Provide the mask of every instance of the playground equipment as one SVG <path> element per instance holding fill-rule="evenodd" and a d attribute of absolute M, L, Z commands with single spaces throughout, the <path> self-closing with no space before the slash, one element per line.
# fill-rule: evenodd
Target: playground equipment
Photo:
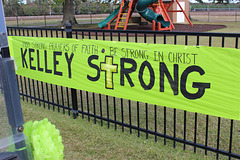
<path fill-rule="evenodd" d="M 126 31 L 129 20 L 131 17 L 135 9 L 143 18 L 152 23 L 152 29 L 154 32 L 157 28 L 158 31 L 167 30 L 172 31 L 170 30 L 175 29 L 175 28 L 168 14 L 168 12 L 182 12 L 188 21 L 191 26 L 193 26 L 193 25 L 183 9 L 180 4 L 178 0 L 173 0 L 168 4 L 164 4 L 162 0 L 121 0 L 121 5 L 110 14 L 106 19 L 101 22 L 99 22 L 98 26 L 103 29 L 111 29 L 110 25 L 116 18 L 116 22 L 114 27 L 115 31 L 121 28 Z M 175 2 L 176 2 L 180 9 L 181 10 L 170 10 L 171 5 Z M 149 9 L 150 6 L 153 10 Z"/>
<path fill-rule="evenodd" d="M 0 1 L 0 60 L 0 130 L 1 128 L 0 135 L 0 160 L 28 160 L 32 159 L 31 149 L 27 138 L 23 132 L 23 122 L 24 124 L 23 118 L 18 87 L 17 82 L 14 65 L 14 61 L 9 57 L 9 52 L 6 29 L 3 10 L 2 1 Z M 5 101 L 5 106 L 4 104 Z"/>

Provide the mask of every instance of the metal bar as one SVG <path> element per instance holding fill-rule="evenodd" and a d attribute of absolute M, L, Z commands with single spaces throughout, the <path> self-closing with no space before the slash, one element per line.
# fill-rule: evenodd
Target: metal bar
<path fill-rule="evenodd" d="M 167 35 L 182 35 L 195 36 L 200 35 L 198 36 L 203 36 L 210 37 L 208 36 L 217 37 L 240 37 L 240 33 L 223 33 L 205 32 L 188 32 L 174 31 L 170 31 L 172 32 L 168 32 Z M 154 34 L 163 35 L 167 33 L 165 32 L 159 31 L 155 31 L 147 30 L 149 31 L 139 30 L 125 30 L 127 31 L 121 30 L 111 30 L 112 33 L 132 33 L 145 34 L 143 33 L 150 34 Z M 85 32 L 97 32 L 104 33 L 109 32 L 108 30 L 94 29 L 72 29 L 72 31 Z M 42 30 L 42 28 L 38 27 L 28 27 L 29 30 L 33 29 L 34 30 Z M 25 29 L 25 27 L 6 27 L 9 29 Z M 64 31 L 64 29 L 57 29 L 47 28 L 43 30 L 51 30 Z"/>
<path fill-rule="evenodd" d="M 157 132 L 157 107 L 158 106 L 154 105 L 154 116 L 155 124 L 154 122 L 155 128 L 155 133 L 158 133 Z M 157 142 L 157 135 L 155 134 L 155 142 Z"/>
<path fill-rule="evenodd" d="M 154 34 L 154 44 L 156 44 L 156 34 Z"/>
<path fill-rule="evenodd" d="M 90 113 L 89 104 L 89 100 L 88 91 L 86 91 L 86 95 L 87 105 L 87 113 L 89 114 Z M 88 120 L 90 123 L 90 116 L 88 116 Z"/>
<path fill-rule="evenodd" d="M 146 121 L 146 130 L 148 130 L 148 105 L 149 104 L 145 103 L 145 107 Z M 148 139 L 148 133 L 146 133 L 146 139 Z"/>
<path fill-rule="evenodd" d="M 108 95 L 106 95 L 106 101 L 107 113 L 107 117 L 109 120 L 109 108 Z M 110 123 L 108 121 L 108 129 L 110 127 Z"/>
<path fill-rule="evenodd" d="M 75 38 L 78 39 L 78 31 L 75 31 Z"/>
<path fill-rule="evenodd" d="M 164 107 L 164 135 L 166 135 L 166 107 Z M 166 145 L 166 138 L 164 138 L 164 145 Z"/>
<path fill-rule="evenodd" d="M 53 106 L 53 111 L 55 111 L 54 98 L 53 87 L 52 83 L 50 86 L 51 90 L 52 100 L 53 105 L 52 108 Z"/>
<path fill-rule="evenodd" d="M 140 121 L 139 108 L 139 101 L 137 101 L 137 128 L 140 128 Z M 140 137 L 140 130 L 138 130 L 138 137 Z"/>
<path fill-rule="evenodd" d="M 209 119 L 209 115 L 206 115 L 206 131 L 205 144 L 206 148 L 208 145 L 208 133 Z M 207 149 L 205 149 L 205 155 L 207 155 Z"/>
<path fill-rule="evenodd" d="M 89 31 L 88 34 L 89 39 L 91 39 L 91 35 Z"/>
<path fill-rule="evenodd" d="M 184 134 L 183 132 L 184 139 L 182 140 L 186 141 L 186 121 L 187 113 L 184 109 Z M 186 144 L 184 143 L 183 148 L 185 151 L 186 147 Z"/>
<path fill-rule="evenodd" d="M 67 106 L 68 110 L 68 114 L 70 117 L 70 105 L 69 102 L 70 104 L 69 99 L 69 93 L 68 89 L 70 88 L 66 87 L 67 99 L 67 104 L 68 108 Z"/>
<path fill-rule="evenodd" d="M 102 105 L 101 94 L 99 94 L 99 98 L 100 108 L 100 117 L 102 117 Z M 101 126 L 103 126 L 103 120 L 101 118 Z"/>
<path fill-rule="evenodd" d="M 44 91 L 43 82 L 41 81 L 42 96 L 44 101 L 43 103 L 44 109 L 45 107 L 45 100 Z"/>
<path fill-rule="evenodd" d="M 219 150 L 220 136 L 220 131 L 221 119 L 222 118 L 218 117 L 218 123 L 217 136 L 217 150 Z M 217 160 L 219 158 L 219 154 L 217 151 L 216 158 Z"/>
<path fill-rule="evenodd" d="M 188 45 L 188 35 L 185 35 L 185 45 Z"/>
<path fill-rule="evenodd" d="M 226 46 L 225 45 L 225 37 L 222 37 L 222 47 Z"/>
<path fill-rule="evenodd" d="M 28 83 L 29 91 L 29 95 L 32 96 L 32 95 L 31 92 L 32 94 L 31 89 L 30 78 L 28 78 Z M 32 105 L 32 99 L 30 97 L 30 101 Z"/>
<path fill-rule="evenodd" d="M 96 110 L 95 97 L 95 93 L 92 93 L 93 101 L 93 112 L 95 116 L 96 114 Z M 96 117 L 94 117 L 94 122 L 96 125 Z"/>
<path fill-rule="evenodd" d="M 230 135 L 229 148 L 229 153 L 232 153 L 232 146 L 233 132 L 233 121 L 231 118 L 230 131 Z M 231 156 L 229 156 L 229 160 L 231 159 Z"/>
<path fill-rule="evenodd" d="M 199 40 L 200 40 L 198 35 L 197 37 L 197 44 L 195 45 L 199 46 Z"/>
<path fill-rule="evenodd" d="M 238 39 L 240 39 L 236 37 L 235 48 L 238 49 Z"/>
<path fill-rule="evenodd" d="M 121 97 L 121 113 L 122 119 L 122 123 L 124 123 L 124 116 L 123 103 L 123 99 Z M 122 126 L 122 132 L 124 132 L 124 126 Z"/>
<path fill-rule="evenodd" d="M 76 89 L 71 88 L 72 105 L 73 118 L 76 119 L 78 115 L 77 111 L 78 109 L 77 94 L 77 93 Z M 66 23 L 65 31 L 66 33 L 66 37 L 68 38 L 72 38 L 72 27 L 71 23 Z"/>
<path fill-rule="evenodd" d="M 37 85 L 38 97 L 40 100 L 40 94 L 39 81 L 37 79 Z M 39 106 L 41 106 L 41 102 L 39 100 Z"/>
<path fill-rule="evenodd" d="M 25 88 L 25 92 L 28 96 L 27 86 L 26 81 L 26 77 L 24 77 L 24 84 Z M 28 98 L 26 98 L 27 103 L 28 102 Z"/>
<path fill-rule="evenodd" d="M 58 106 L 59 105 L 59 97 L 58 93 L 59 95 L 58 91 L 58 87 L 59 86 L 55 85 L 56 93 L 57 105 L 58 103 L 57 107 L 58 107 L 58 112 L 60 112 L 60 110 Z"/>
<path fill-rule="evenodd" d="M 212 46 L 212 38 L 213 37 L 209 36 L 209 46 Z"/>
<path fill-rule="evenodd" d="M 128 100 L 129 108 L 129 124 L 132 125 L 131 111 L 131 100 Z M 130 128 L 130 134 L 132 134 L 132 128 Z"/>
<path fill-rule="evenodd" d="M 82 39 L 84 39 L 84 32 L 82 30 Z"/>
<path fill-rule="evenodd" d="M 116 99 L 117 98 L 113 97 L 113 101 L 114 109 L 114 121 L 117 121 L 116 116 Z M 117 124 L 115 124 L 115 130 L 117 130 Z"/>
<path fill-rule="evenodd" d="M 61 85 L 61 94 L 62 106 L 64 106 L 64 100 L 63 91 L 63 87 Z M 63 107 L 63 114 L 65 114 L 65 109 Z"/>
<path fill-rule="evenodd" d="M 174 118 L 173 131 L 173 137 L 176 138 L 176 110 L 174 107 L 174 113 L 173 120 Z M 176 147 L 176 143 L 174 139 L 173 145 L 174 149 Z"/>
<path fill-rule="evenodd" d="M 194 143 L 196 143 L 197 139 L 197 118 L 198 114 L 196 112 L 195 115 L 195 123 L 194 136 Z M 196 153 L 196 147 L 194 147 L 194 153 Z"/>
<path fill-rule="evenodd" d="M 177 35 L 174 35 L 174 43 L 176 46 L 177 42 Z"/>
<path fill-rule="evenodd" d="M 35 80 L 32 79 L 33 89 L 33 96 L 36 97 L 35 88 Z M 36 98 L 34 101 L 34 102 L 36 106 Z M 18 79 L 17 78 L 17 80 L 18 80 Z"/>
<path fill-rule="evenodd" d="M 20 80 L 21 90 L 22 92 L 20 93 L 23 93 L 23 89 L 22 76 L 20 74 Z M 23 99 L 24 102 L 24 96 L 22 97 Z"/>
<path fill-rule="evenodd" d="M 49 98 L 48 85 L 49 84 L 45 83 L 46 88 L 46 92 L 47 100 L 49 103 Z M 50 109 L 50 104 L 48 103 L 48 109 Z"/>
<path fill-rule="evenodd" d="M 80 90 L 80 94 L 81 106 L 81 111 L 83 112 L 84 111 L 83 106 L 83 100 L 82 96 L 83 98 L 82 94 L 82 90 Z M 82 119 L 84 119 L 84 115 L 82 115 Z"/>

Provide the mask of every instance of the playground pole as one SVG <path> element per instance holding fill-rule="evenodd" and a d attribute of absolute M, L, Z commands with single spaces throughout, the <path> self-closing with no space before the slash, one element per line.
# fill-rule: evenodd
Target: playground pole
<path fill-rule="evenodd" d="M 10 58 L 9 45 L 8 46 L 7 31 L 5 21 L 4 12 L 3 7 L 2 0 L 0 0 L 0 54 L 0 66 L 1 82 L 6 107 L 7 112 L 8 120 L 9 123 L 12 128 L 13 136 L 13 141 L 14 139 L 16 153 L 22 158 L 20 159 L 29 160 L 26 146 L 25 141 L 20 141 L 18 140 L 24 139 L 23 126 L 24 122 L 22 112 L 19 93 L 16 76 L 14 65 L 14 61 Z"/>
<path fill-rule="evenodd" d="M 3 8 L 2 1 L 0 1 L 0 51 L 2 55 L 3 59 L 5 57 L 10 57 L 8 45 L 7 34 L 6 26 L 5 21 L 4 12 Z"/>

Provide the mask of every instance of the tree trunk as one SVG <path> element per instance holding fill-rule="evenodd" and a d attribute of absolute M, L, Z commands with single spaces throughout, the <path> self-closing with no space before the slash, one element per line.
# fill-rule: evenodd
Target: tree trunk
<path fill-rule="evenodd" d="M 61 25 L 64 26 L 66 22 L 67 23 L 71 23 L 74 26 L 78 25 L 78 24 L 75 17 L 75 12 L 74 7 L 73 0 L 65 0 L 65 3 L 63 3 L 63 21 L 62 19 Z"/>

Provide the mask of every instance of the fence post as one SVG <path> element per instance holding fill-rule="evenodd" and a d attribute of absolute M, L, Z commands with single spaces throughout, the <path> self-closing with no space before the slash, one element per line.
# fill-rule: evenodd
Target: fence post
<path fill-rule="evenodd" d="M 75 120 L 78 116 L 78 108 L 77 97 L 77 93 L 76 89 L 71 88 L 71 93 L 72 103 L 72 107 L 73 117 Z M 65 30 L 67 38 L 72 38 L 72 27 L 71 23 L 66 23 L 65 26 Z"/>
<path fill-rule="evenodd" d="M 45 28 L 46 26 L 46 15 L 44 13 L 44 18 Z"/>
<path fill-rule="evenodd" d="M 17 27 L 19 26 L 18 19 L 18 15 L 16 15 Z"/>
<path fill-rule="evenodd" d="M 235 14 L 235 22 L 237 22 L 238 11 L 236 11 Z"/>
<path fill-rule="evenodd" d="M 90 11 L 90 18 L 91 24 L 93 24 L 92 17 L 92 13 Z"/>
<path fill-rule="evenodd" d="M 207 9 L 208 11 L 208 21 L 209 23 L 210 19 L 209 15 L 210 17 L 210 13 L 209 4 Z"/>

